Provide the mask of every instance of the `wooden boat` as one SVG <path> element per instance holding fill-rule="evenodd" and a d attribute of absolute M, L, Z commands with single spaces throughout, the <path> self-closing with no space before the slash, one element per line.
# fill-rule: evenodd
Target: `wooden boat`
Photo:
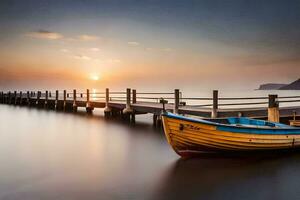
<path fill-rule="evenodd" d="M 162 119 L 166 138 L 177 154 L 183 157 L 193 156 L 205 153 L 213 154 L 216 153 L 253 152 L 262 151 L 295 149 L 300 147 L 300 128 L 298 128 L 278 123 L 274 123 L 266 121 L 247 118 L 242 117 L 238 118 L 229 118 L 217 120 L 208 120 L 192 118 L 166 112 L 162 114 Z"/>

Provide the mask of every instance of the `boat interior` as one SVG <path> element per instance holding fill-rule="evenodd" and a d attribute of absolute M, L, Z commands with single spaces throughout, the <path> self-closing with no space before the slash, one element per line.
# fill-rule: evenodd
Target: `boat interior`
<path fill-rule="evenodd" d="M 285 124 L 270 122 L 262 120 L 258 120 L 249 118 L 241 117 L 231 117 L 231 118 L 213 119 L 203 119 L 215 123 L 224 124 L 236 126 L 243 127 L 249 127 L 274 128 L 287 128 L 291 126 L 285 125 Z"/>

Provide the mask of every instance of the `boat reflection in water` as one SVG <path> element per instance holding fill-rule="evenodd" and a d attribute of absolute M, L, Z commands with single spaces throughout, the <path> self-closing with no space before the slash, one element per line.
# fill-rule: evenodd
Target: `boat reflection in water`
<path fill-rule="evenodd" d="M 213 157 L 186 159 L 181 158 L 172 165 L 170 167 L 163 180 L 161 180 L 161 187 L 158 191 L 154 199 L 164 200 L 173 199 L 205 199 L 216 200 L 220 199 L 225 200 L 241 199 L 245 200 L 250 199 L 292 199 L 300 196 L 300 187 L 298 183 L 300 175 L 299 166 L 300 168 L 300 154 L 296 152 L 292 153 L 286 153 L 282 152 L 278 154 L 246 157 Z"/>

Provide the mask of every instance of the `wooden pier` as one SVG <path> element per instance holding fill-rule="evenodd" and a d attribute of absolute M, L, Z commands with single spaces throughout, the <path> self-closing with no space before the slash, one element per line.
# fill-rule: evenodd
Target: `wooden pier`
<path fill-rule="evenodd" d="M 87 113 L 92 113 L 95 108 L 104 108 L 105 117 L 123 116 L 121 117 L 135 123 L 135 116 L 141 114 L 153 114 L 153 120 L 154 124 L 160 123 L 160 115 L 163 109 L 163 103 L 166 110 L 175 113 L 189 115 L 193 115 L 205 118 L 245 117 L 264 119 L 271 121 L 279 121 L 284 118 L 296 120 L 300 112 L 300 96 L 290 96 L 280 97 L 276 95 L 271 95 L 264 97 L 243 97 L 239 98 L 235 97 L 230 98 L 226 97 L 219 97 L 218 91 L 214 90 L 211 97 L 184 97 L 181 91 L 176 88 L 173 92 L 159 93 L 153 93 L 137 92 L 136 90 L 128 88 L 123 92 L 112 92 L 107 88 L 102 92 L 97 92 L 91 93 L 89 89 L 84 92 L 78 92 L 75 89 L 71 92 L 65 90 L 61 91 L 28 91 L 0 92 L 0 103 L 5 104 L 18 105 L 73 112 L 77 112 L 77 108 L 85 108 Z M 299 105 L 289 105 L 298 103 Z M 283 104 L 286 106 L 278 106 Z"/>

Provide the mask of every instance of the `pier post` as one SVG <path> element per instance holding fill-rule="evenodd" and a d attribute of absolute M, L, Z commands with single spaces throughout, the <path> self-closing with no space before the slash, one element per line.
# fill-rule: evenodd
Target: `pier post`
<path fill-rule="evenodd" d="M 104 111 L 105 117 L 109 117 L 110 116 L 112 111 L 109 105 L 109 88 L 106 88 L 105 97 L 105 107 Z"/>
<path fill-rule="evenodd" d="M 87 95 L 86 98 L 86 112 L 88 113 L 92 113 L 93 109 L 95 109 L 91 106 L 90 99 L 90 93 L 89 89 L 87 89 L 86 94 Z M 84 97 L 82 95 L 81 93 L 81 97 Z"/>
<path fill-rule="evenodd" d="M 153 115 L 153 126 L 157 128 L 162 127 L 162 119 L 160 115 L 154 114 Z"/>
<path fill-rule="evenodd" d="M 76 89 L 74 89 L 73 92 L 73 112 L 77 112 L 77 108 L 76 95 Z"/>
<path fill-rule="evenodd" d="M 126 107 L 123 109 L 122 114 L 122 119 L 124 119 L 126 121 L 130 122 L 130 117 L 133 112 L 132 108 L 131 107 L 131 90 L 132 89 L 128 88 L 126 90 Z"/>
<path fill-rule="evenodd" d="M 55 110 L 58 110 L 58 102 L 59 94 L 59 90 L 56 90 L 55 95 Z"/>
<path fill-rule="evenodd" d="M 41 92 L 39 91 L 38 90 L 37 95 L 36 106 L 39 106 L 39 102 L 41 97 Z"/>
<path fill-rule="evenodd" d="M 12 95 L 10 90 L 8 93 L 8 104 L 11 104 L 12 99 Z"/>
<path fill-rule="evenodd" d="M 31 92 L 27 91 L 27 105 L 30 106 L 30 97 L 31 99 L 30 93 Z"/>
<path fill-rule="evenodd" d="M 213 105 L 212 109 L 211 118 L 217 118 L 218 114 L 218 90 L 213 90 Z"/>
<path fill-rule="evenodd" d="M 19 105 L 22 105 L 23 101 L 22 103 L 22 98 L 23 94 L 21 90 L 20 92 L 20 96 Z"/>
<path fill-rule="evenodd" d="M 47 108 L 48 106 L 48 99 L 49 93 L 47 90 L 45 93 L 45 97 L 44 108 Z"/>
<path fill-rule="evenodd" d="M 135 104 L 137 102 L 136 89 L 133 89 L 132 92 L 132 103 Z"/>
<path fill-rule="evenodd" d="M 157 123 L 157 117 L 159 117 L 155 114 L 153 114 L 153 126 L 156 127 Z"/>
<path fill-rule="evenodd" d="M 179 112 L 179 103 L 180 99 L 179 101 L 180 96 L 180 92 L 179 89 L 175 89 L 174 92 L 174 109 L 173 113 L 178 114 Z"/>
<path fill-rule="evenodd" d="M 67 94 L 65 89 L 63 92 L 63 110 L 66 111 L 66 100 Z"/>
<path fill-rule="evenodd" d="M 278 96 L 278 95 L 271 94 L 273 95 L 269 95 L 269 99 L 268 114 L 268 121 L 273 122 L 278 122 L 280 121 L 279 104 L 277 100 Z"/>
<path fill-rule="evenodd" d="M 126 106 L 124 110 L 123 111 L 124 114 L 128 114 L 132 113 L 133 109 L 132 111 L 131 104 L 131 90 L 132 89 L 128 88 L 126 90 Z"/>
<path fill-rule="evenodd" d="M 136 91 L 136 89 L 133 89 L 132 92 L 132 104 L 136 104 L 137 100 Z M 131 115 L 131 122 L 134 123 L 135 123 L 135 119 L 136 115 L 135 116 L 135 111 L 134 109 Z"/>
<path fill-rule="evenodd" d="M 17 103 L 17 91 L 14 91 L 14 105 L 18 104 Z"/>

